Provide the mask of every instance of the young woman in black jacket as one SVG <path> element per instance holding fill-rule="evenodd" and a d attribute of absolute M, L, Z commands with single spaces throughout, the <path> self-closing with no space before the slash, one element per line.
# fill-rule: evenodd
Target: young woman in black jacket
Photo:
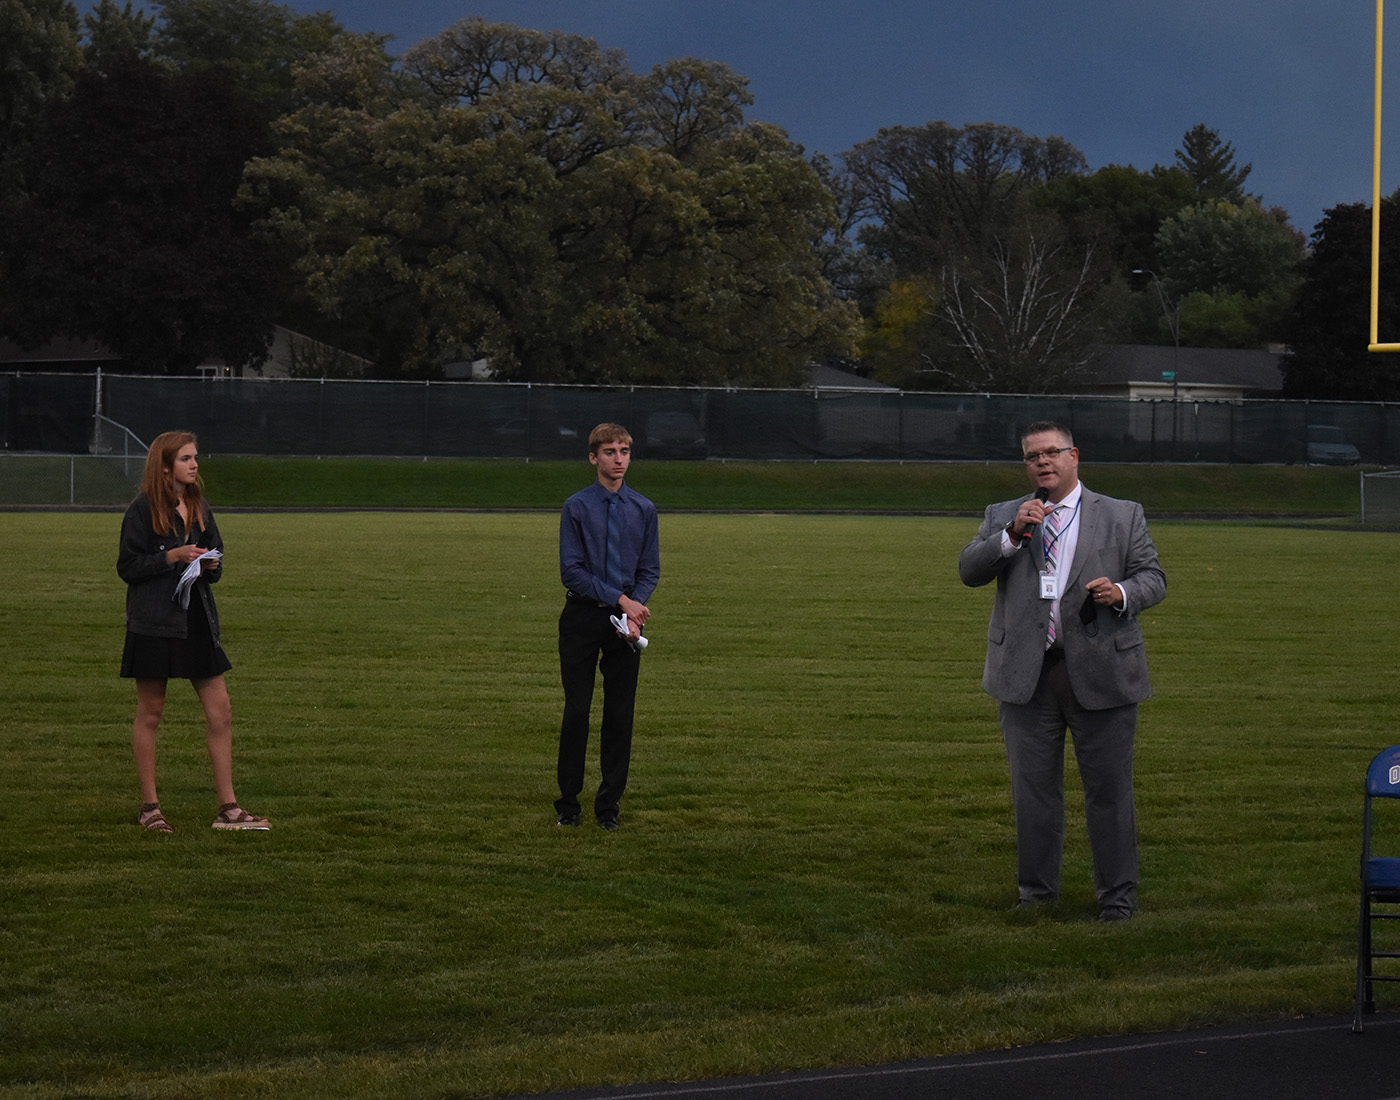
<path fill-rule="evenodd" d="M 136 680 L 137 705 L 132 742 L 142 801 L 137 823 L 149 830 L 166 834 L 173 831 L 159 809 L 155 779 L 156 738 L 170 677 L 191 680 L 207 720 L 207 742 L 220 808 L 212 826 L 216 829 L 269 829 L 269 821 L 240 809 L 232 787 L 231 708 L 224 673 L 232 667 L 221 646 L 218 615 L 210 586 L 222 575 L 222 541 L 202 489 L 196 437 L 189 432 L 168 432 L 157 437 L 149 448 L 141 490 L 123 517 L 117 572 L 127 584 L 126 637 L 120 675 Z M 198 573 L 182 585 L 183 574 L 198 560 Z"/>

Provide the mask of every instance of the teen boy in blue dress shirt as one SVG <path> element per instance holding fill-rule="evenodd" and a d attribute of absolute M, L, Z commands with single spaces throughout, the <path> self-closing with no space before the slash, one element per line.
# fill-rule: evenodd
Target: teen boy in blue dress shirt
<path fill-rule="evenodd" d="M 560 572 L 567 599 L 559 621 L 559 654 L 565 702 L 561 726 L 557 773 L 560 797 L 555 803 L 559 826 L 578 826 L 596 669 L 602 670 L 604 694 L 600 739 L 601 781 L 594 802 L 594 814 L 604 830 L 619 828 L 619 804 L 627 783 L 640 652 L 634 645 L 651 613 L 646 605 L 660 579 L 657 511 L 652 502 L 623 483 L 630 461 L 631 435 L 620 425 L 604 422 L 589 434 L 589 460 L 597 469 L 597 482 L 569 498 L 563 506 L 560 531 Z M 630 635 L 622 638 L 610 621 L 611 615 L 626 614 Z"/>

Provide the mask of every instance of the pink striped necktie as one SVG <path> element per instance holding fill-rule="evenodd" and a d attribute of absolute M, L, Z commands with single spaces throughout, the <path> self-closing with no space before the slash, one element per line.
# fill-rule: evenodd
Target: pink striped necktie
<path fill-rule="evenodd" d="M 1062 520 L 1062 509 L 1057 506 L 1045 516 L 1045 542 L 1044 551 L 1046 572 L 1052 574 L 1056 573 L 1059 548 L 1059 537 Z M 1057 639 L 1057 619 L 1056 608 L 1052 606 L 1048 624 L 1046 648 L 1050 648 Z"/>

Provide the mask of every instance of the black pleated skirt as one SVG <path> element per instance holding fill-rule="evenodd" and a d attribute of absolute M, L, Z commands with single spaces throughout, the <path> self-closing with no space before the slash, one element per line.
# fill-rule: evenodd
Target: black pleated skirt
<path fill-rule="evenodd" d="M 153 680 L 184 679 L 199 681 L 217 677 L 232 668 L 231 663 L 220 646 L 215 645 L 203 604 L 197 593 L 192 593 L 188 615 L 187 635 L 184 639 L 138 635 L 127 630 L 121 665 L 120 677 Z"/>

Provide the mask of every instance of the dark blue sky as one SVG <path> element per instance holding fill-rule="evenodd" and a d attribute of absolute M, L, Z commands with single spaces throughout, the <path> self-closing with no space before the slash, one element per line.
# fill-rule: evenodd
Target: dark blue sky
<path fill-rule="evenodd" d="M 685 55 L 721 61 L 748 78 L 755 102 L 748 116 L 778 125 L 809 150 L 836 155 L 887 126 L 941 120 L 957 125 L 986 121 L 1010 124 L 1036 136 L 1062 136 L 1083 151 L 1091 166 L 1170 164 L 1186 130 L 1202 121 L 1235 145 L 1238 164 L 1254 164 L 1246 189 L 1289 211 L 1295 226 L 1309 233 L 1327 206 L 1370 200 L 1375 0 L 786 0 L 289 0 L 297 11 L 330 10 L 349 30 L 391 33 L 395 54 L 471 15 L 533 28 L 577 33 L 625 51 L 634 70 Z M 1385 192 L 1400 186 L 1400 98 L 1395 98 L 1394 137 L 1387 141 Z M 1400 97 L 1400 31 L 1397 25 L 1387 75 L 1394 97 Z"/>

